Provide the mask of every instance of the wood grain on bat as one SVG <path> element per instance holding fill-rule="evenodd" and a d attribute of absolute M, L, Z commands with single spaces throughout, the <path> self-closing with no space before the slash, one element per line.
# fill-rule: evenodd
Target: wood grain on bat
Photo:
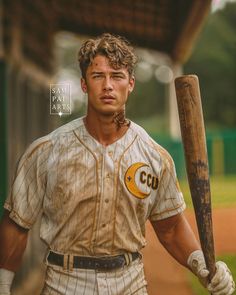
<path fill-rule="evenodd" d="M 205 257 L 207 266 L 210 271 L 211 277 L 215 272 L 215 264 L 214 247 L 212 223 L 211 198 L 208 163 L 205 132 L 199 84 L 198 79 L 196 75 L 185 75 L 175 79 L 175 84 L 178 107 L 181 131 L 185 155 L 186 167 L 190 189 L 195 212 L 201 246 Z"/>

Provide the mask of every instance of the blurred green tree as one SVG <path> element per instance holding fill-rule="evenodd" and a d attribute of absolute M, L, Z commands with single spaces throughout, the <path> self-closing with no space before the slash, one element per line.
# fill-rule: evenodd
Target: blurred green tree
<path fill-rule="evenodd" d="M 236 18 L 236 3 L 228 3 L 224 9 L 218 11 L 209 17 L 208 21 L 197 43 L 193 53 L 189 60 L 184 67 L 184 73 L 196 73 L 199 77 L 203 103 L 204 114 L 207 127 L 228 128 L 236 128 L 236 86 L 235 82 L 236 78 Z"/>

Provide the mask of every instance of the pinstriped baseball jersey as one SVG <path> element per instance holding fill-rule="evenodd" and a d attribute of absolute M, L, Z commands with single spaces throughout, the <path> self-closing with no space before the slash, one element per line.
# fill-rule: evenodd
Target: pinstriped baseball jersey
<path fill-rule="evenodd" d="M 63 253 L 72 253 L 78 255 L 113 255 L 138 251 L 145 246 L 145 223 L 147 219 L 158 220 L 172 216 L 184 210 L 185 204 L 177 182 L 174 164 L 169 154 L 159 145 L 139 126 L 132 122 L 124 136 L 112 144 L 105 147 L 95 140 L 87 131 L 83 122 L 83 118 L 79 118 L 57 129 L 48 135 L 37 140 L 31 144 L 20 160 L 11 192 L 5 203 L 5 208 L 10 211 L 10 217 L 23 227 L 30 229 L 42 208 L 42 216 L 40 233 L 41 237 L 52 250 Z"/>

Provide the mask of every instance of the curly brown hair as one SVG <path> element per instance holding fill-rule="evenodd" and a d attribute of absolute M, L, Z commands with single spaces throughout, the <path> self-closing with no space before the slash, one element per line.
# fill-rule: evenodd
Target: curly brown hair
<path fill-rule="evenodd" d="M 134 73 L 134 68 L 137 61 L 137 57 L 134 52 L 134 48 L 130 44 L 124 37 L 118 36 L 113 35 L 109 33 L 105 33 L 99 36 L 94 39 L 89 39 L 83 43 L 79 51 L 78 55 L 78 59 L 82 75 L 85 80 L 86 74 L 87 69 L 92 62 L 96 55 L 101 55 L 107 57 L 111 66 L 116 69 L 125 67 L 131 77 Z"/>

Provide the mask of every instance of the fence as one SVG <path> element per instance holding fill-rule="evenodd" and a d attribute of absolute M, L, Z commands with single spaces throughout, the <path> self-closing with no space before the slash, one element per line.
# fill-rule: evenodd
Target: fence
<path fill-rule="evenodd" d="M 209 165 L 210 174 L 215 175 L 221 175 L 236 174 L 236 130 L 230 130 L 228 131 L 218 132 L 214 132 L 207 134 L 207 145 Z M 182 142 L 168 138 L 160 137 L 157 135 L 151 135 L 155 140 L 165 148 L 166 148 L 173 158 L 175 162 L 177 174 L 179 179 L 186 177 L 185 164 Z"/>

